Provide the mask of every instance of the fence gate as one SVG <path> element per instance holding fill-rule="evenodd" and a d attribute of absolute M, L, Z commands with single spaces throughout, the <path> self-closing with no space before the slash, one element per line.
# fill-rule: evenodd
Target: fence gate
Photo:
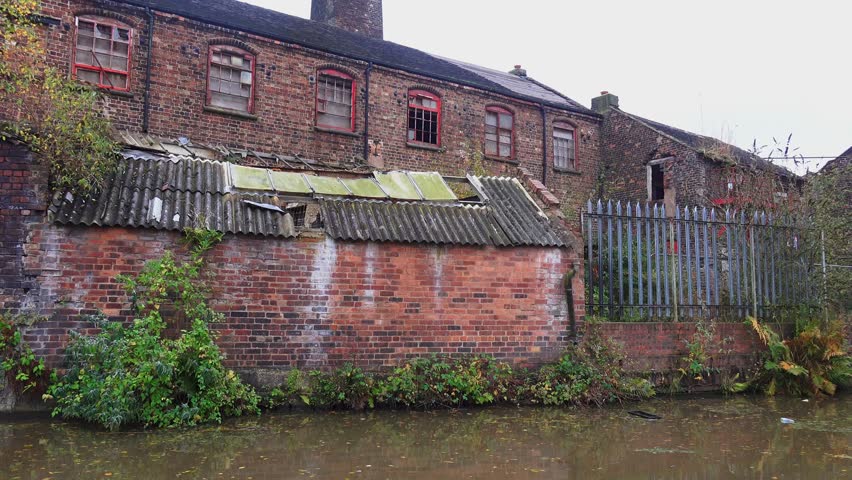
<path fill-rule="evenodd" d="M 762 318 L 780 318 L 784 313 L 818 308 L 820 297 L 820 282 L 812 282 L 814 265 L 802 244 L 802 236 L 806 229 L 789 220 L 781 221 L 764 212 L 747 213 L 729 210 L 718 213 L 716 209 L 677 207 L 671 215 L 663 205 L 589 202 L 582 219 L 585 250 L 586 309 L 589 315 L 605 317 L 613 321 L 647 320 L 652 319 L 682 321 L 699 318 L 738 319 L 755 313 Z"/>

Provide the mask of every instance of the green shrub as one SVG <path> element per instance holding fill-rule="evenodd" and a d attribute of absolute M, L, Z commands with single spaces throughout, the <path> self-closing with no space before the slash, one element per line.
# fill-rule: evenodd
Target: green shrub
<path fill-rule="evenodd" d="M 49 375 L 43 359 L 37 358 L 27 343 L 23 341 L 23 336 L 21 331 L 12 319 L 0 314 L 0 375 L 5 375 L 9 383 L 18 393 L 35 396 L 41 395 L 47 386 Z"/>
<path fill-rule="evenodd" d="M 138 277 L 122 278 L 138 317 L 128 325 L 106 321 L 101 315 L 92 319 L 101 330 L 97 335 L 73 334 L 66 351 L 67 373 L 49 388 L 47 398 L 54 398 L 57 404 L 52 414 L 97 423 L 111 430 L 130 424 L 162 427 L 189 426 L 212 421 L 220 421 L 224 417 L 258 412 L 259 398 L 252 388 L 243 384 L 235 373 L 223 367 L 223 357 L 207 324 L 221 320 L 221 316 L 208 307 L 205 296 L 208 288 L 198 279 L 203 265 L 201 256 L 213 243 L 195 243 L 189 262 L 177 262 L 172 252 L 166 252 L 161 259 L 147 263 Z M 174 339 L 166 338 L 163 334 L 167 324 L 163 314 L 169 304 L 174 305 L 174 314 L 188 320 L 190 327 Z"/>
<path fill-rule="evenodd" d="M 625 376 L 623 368 L 624 356 L 619 347 L 603 336 L 595 324 L 589 324 L 586 335 L 581 344 L 569 347 L 557 363 L 545 366 L 535 373 L 528 382 L 526 397 L 532 403 L 548 405 L 602 405 L 609 402 L 625 399 L 646 398 L 654 395 L 653 385 L 646 379 Z"/>
<path fill-rule="evenodd" d="M 269 406 L 305 404 L 316 408 L 339 408 L 358 409 L 379 407 L 423 409 L 486 405 L 495 403 L 560 405 L 601 404 L 614 400 L 651 397 L 655 394 L 648 380 L 623 376 L 618 350 L 611 344 L 601 344 L 602 340 L 594 332 L 583 346 L 571 349 L 557 363 L 545 366 L 537 372 L 515 371 L 507 363 L 499 362 L 488 356 L 470 356 L 459 358 L 431 357 L 410 360 L 383 375 L 369 374 L 349 364 L 331 372 L 312 371 L 306 374 L 291 369 L 286 384 L 271 391 L 265 402 Z"/>

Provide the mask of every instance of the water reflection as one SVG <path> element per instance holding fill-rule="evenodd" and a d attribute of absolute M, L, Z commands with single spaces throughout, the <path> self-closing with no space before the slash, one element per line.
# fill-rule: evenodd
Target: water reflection
<path fill-rule="evenodd" d="M 818 402 L 754 397 L 677 399 L 665 399 L 604 409 L 493 408 L 469 411 L 272 414 L 194 430 L 108 433 L 78 425 L 52 422 L 43 418 L 27 420 L 0 418 L 0 479 L 91 478 L 203 478 L 278 479 L 287 478 L 384 479 L 414 478 L 565 479 L 617 478 L 621 479 L 820 478 L 852 478 L 852 403 L 848 397 Z M 626 410 L 638 408 L 665 416 L 661 421 L 650 421 L 628 416 Z M 781 416 L 797 419 L 794 425 L 781 425 Z"/>

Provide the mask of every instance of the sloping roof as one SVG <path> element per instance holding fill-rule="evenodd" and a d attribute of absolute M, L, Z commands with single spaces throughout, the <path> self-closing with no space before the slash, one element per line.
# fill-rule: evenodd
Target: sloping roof
<path fill-rule="evenodd" d="M 55 195 L 50 208 L 56 222 L 62 224 L 155 228 L 159 230 L 182 230 L 188 227 L 200 226 L 227 233 L 252 234 L 289 237 L 296 235 L 291 214 L 254 206 L 246 201 L 262 204 L 280 204 L 275 197 L 266 195 L 234 194 L 229 192 L 226 163 L 197 160 L 184 156 L 172 155 L 167 158 L 155 159 L 149 156 L 140 156 L 128 151 L 104 189 L 94 196 Z"/>
<path fill-rule="evenodd" d="M 174 154 L 159 155 L 127 149 L 113 176 L 101 191 L 90 197 L 56 194 L 50 207 L 54 220 L 59 224 L 136 227 L 175 230 L 200 226 L 227 233 L 290 237 L 298 235 L 290 207 L 319 202 L 323 230 L 333 239 L 347 240 L 471 245 L 564 247 L 569 245 L 569 234 L 550 221 L 516 179 L 503 177 L 471 177 L 470 181 L 483 201 L 475 204 L 459 201 L 431 201 L 405 202 L 390 200 L 369 200 L 343 196 L 311 194 L 299 196 L 248 191 L 234 187 L 230 164 Z"/>
<path fill-rule="evenodd" d="M 251 33 L 269 38 L 347 57 L 446 81 L 457 83 L 528 101 L 539 102 L 555 107 L 593 116 L 599 115 L 578 103 L 540 87 L 535 88 L 533 81 L 509 82 L 497 78 L 486 69 L 459 62 L 452 62 L 413 48 L 351 32 L 332 26 L 233 0 L 118 0 L 122 3 L 149 8 L 215 25 Z"/>
<path fill-rule="evenodd" d="M 617 109 L 617 111 L 635 120 L 656 131 L 665 135 L 703 155 L 714 160 L 711 155 L 705 153 L 706 150 L 721 150 L 732 157 L 738 164 L 760 169 L 771 171 L 783 176 L 796 177 L 794 173 L 783 167 L 772 163 L 738 147 L 715 138 L 694 133 L 651 120 Z"/>
<path fill-rule="evenodd" d="M 824 165 L 820 170 L 821 173 L 828 173 L 836 169 L 840 168 L 844 168 L 852 163 L 852 147 L 848 149 L 836 158 L 831 160 Z"/>

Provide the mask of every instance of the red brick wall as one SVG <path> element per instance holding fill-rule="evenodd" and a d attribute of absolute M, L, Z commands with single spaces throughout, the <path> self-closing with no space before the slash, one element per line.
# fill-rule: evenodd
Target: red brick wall
<path fill-rule="evenodd" d="M 674 372 L 686 366 L 685 358 L 689 354 L 687 342 L 693 342 L 696 331 L 696 323 L 601 323 L 600 327 L 603 334 L 623 346 L 629 360 L 626 366 L 628 370 L 640 372 Z M 707 366 L 724 371 L 732 369 L 745 369 L 753 366 L 758 354 L 765 348 L 753 331 L 743 323 L 716 323 L 714 336 L 705 349 L 709 359 Z"/>
<path fill-rule="evenodd" d="M 198 143 L 242 147 L 284 155 L 293 155 L 333 162 L 350 162 L 362 156 L 364 138 L 365 64 L 311 50 L 164 14 L 156 13 L 153 46 L 150 133 L 169 137 L 185 136 Z M 513 172 L 516 164 L 524 165 L 537 179 L 542 177 L 542 122 L 538 106 L 467 87 L 376 66 L 371 74 L 369 139 L 381 143 L 386 168 L 434 170 L 453 176 L 464 171 L 473 152 L 483 151 L 485 105 L 501 105 L 516 113 L 515 130 L 516 157 L 510 162 L 485 159 L 485 167 L 493 173 Z M 548 185 L 559 198 L 567 201 L 569 212 L 576 212 L 581 202 L 593 196 L 600 165 L 599 136 L 600 118 L 547 108 Z M 257 54 L 255 120 L 204 110 L 208 44 L 218 39 L 237 39 L 250 46 Z M 357 88 L 355 133 L 351 135 L 315 130 L 314 125 L 314 85 L 308 80 L 321 68 L 331 66 L 352 73 Z M 144 11 L 123 5 L 99 2 L 101 13 L 120 14 L 135 29 L 131 95 L 104 94 L 104 110 L 119 128 L 141 130 L 148 34 Z M 439 94 L 442 100 L 442 144 L 439 151 L 406 146 L 407 90 L 416 87 L 425 88 Z M 69 68 L 75 12 L 92 11 L 93 2 L 45 0 L 44 14 L 61 19 L 62 25 L 47 30 L 51 61 L 62 68 Z M 579 172 L 569 173 L 553 171 L 552 123 L 556 118 L 573 122 L 577 128 Z"/>
<path fill-rule="evenodd" d="M 574 261 L 568 250 L 537 248 L 514 248 L 510 249 L 336 242 L 322 237 L 291 240 L 230 236 L 209 254 L 213 305 L 226 316 L 225 323 L 214 325 L 221 335 L 219 341 L 232 367 L 329 367 L 351 360 L 367 368 L 398 364 L 404 358 L 439 353 L 450 354 L 485 353 L 514 362 L 539 363 L 556 357 L 568 341 L 568 317 L 562 277 Z M 37 251 L 30 262 L 41 269 L 37 288 L 27 294 L 52 318 L 29 329 L 28 337 L 38 354 L 45 355 L 53 366 L 59 364 L 69 329 L 90 327 L 78 315 L 100 308 L 111 317 L 128 319 L 127 297 L 114 278 L 118 273 L 133 274 L 148 260 L 159 257 L 164 249 L 178 249 L 178 233 L 135 229 L 86 227 L 62 227 L 45 224 L 33 228 L 29 238 Z M 582 298 L 576 298 L 575 312 L 582 316 Z M 578 274 L 574 290 L 582 291 Z"/>
<path fill-rule="evenodd" d="M 664 165 L 665 184 L 668 206 L 676 204 L 685 205 L 707 205 L 710 197 L 707 190 L 708 178 L 715 178 L 720 175 L 692 150 L 651 129 L 616 110 L 610 110 L 605 119 L 602 132 L 602 156 L 603 160 L 604 198 L 623 201 L 644 202 L 648 201 L 646 164 L 651 160 L 668 157 L 674 157 Z"/>

